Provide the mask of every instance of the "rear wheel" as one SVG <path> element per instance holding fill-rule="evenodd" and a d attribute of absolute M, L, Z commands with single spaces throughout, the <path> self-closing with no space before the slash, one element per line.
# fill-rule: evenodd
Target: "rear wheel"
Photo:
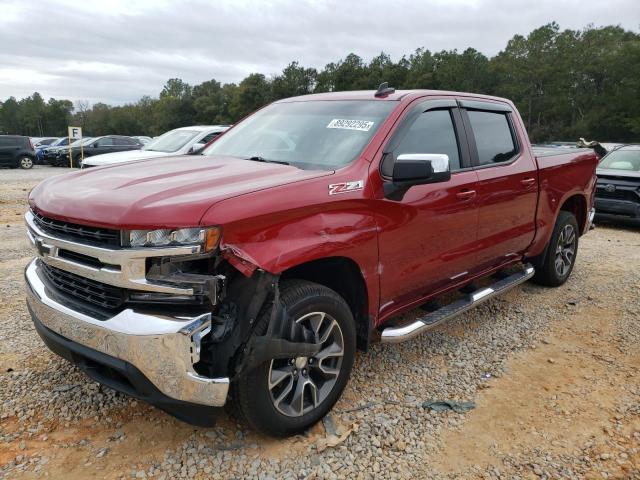
<path fill-rule="evenodd" d="M 251 371 L 244 374 L 235 382 L 234 393 L 237 410 L 252 428 L 273 436 L 286 436 L 304 431 L 326 415 L 338 399 L 347 383 L 354 360 L 356 344 L 355 325 L 350 309 L 344 300 L 331 289 L 311 282 L 294 280 L 282 282 L 280 300 L 287 312 L 290 324 L 284 330 L 288 334 L 280 336 L 291 341 L 308 343 L 319 347 L 318 353 L 312 356 L 268 360 Z M 266 331 L 272 308 L 268 308 L 263 311 L 256 327 L 255 335 L 263 335 Z"/>
<path fill-rule="evenodd" d="M 33 161 L 30 157 L 26 156 L 19 158 L 18 164 L 21 169 L 31 169 L 33 166 Z"/>
<path fill-rule="evenodd" d="M 535 282 L 543 285 L 555 287 L 564 284 L 569 277 L 574 267 L 578 248 L 579 228 L 575 216 L 569 212 L 565 211 L 560 211 L 547 249 L 546 256 L 542 265 L 536 272 L 534 279 Z"/>

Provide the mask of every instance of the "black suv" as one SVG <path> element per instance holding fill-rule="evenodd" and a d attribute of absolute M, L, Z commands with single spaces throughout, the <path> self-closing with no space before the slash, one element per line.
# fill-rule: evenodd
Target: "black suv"
<path fill-rule="evenodd" d="M 141 149 L 143 145 L 139 140 L 128 136 L 109 135 L 94 138 L 86 142 L 82 142 L 82 151 L 79 144 L 73 144 L 72 149 L 73 167 L 79 167 L 81 163 L 81 155 L 83 154 L 85 158 L 96 155 L 107 153 Z M 70 167 L 69 156 L 69 146 L 57 150 L 55 159 L 49 159 L 50 165 Z"/>
<path fill-rule="evenodd" d="M 0 165 L 15 168 L 29 169 L 33 166 L 36 156 L 35 151 L 29 137 L 13 135 L 0 135 Z"/>

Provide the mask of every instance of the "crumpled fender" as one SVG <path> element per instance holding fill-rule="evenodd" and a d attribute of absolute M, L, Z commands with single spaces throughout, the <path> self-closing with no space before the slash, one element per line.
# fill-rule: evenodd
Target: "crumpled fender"
<path fill-rule="evenodd" d="M 307 212 L 305 216 L 293 217 L 285 214 L 275 214 L 268 218 L 264 217 L 223 224 L 223 233 L 220 248 L 221 253 L 227 261 L 244 275 L 248 277 L 258 268 L 274 275 L 278 275 L 290 268 L 319 259 L 334 257 L 345 257 L 351 259 L 359 266 L 368 291 L 368 309 L 374 316 L 377 312 L 379 299 L 379 283 L 377 229 L 376 223 L 370 212 L 362 207 L 354 210 L 344 211 Z"/>

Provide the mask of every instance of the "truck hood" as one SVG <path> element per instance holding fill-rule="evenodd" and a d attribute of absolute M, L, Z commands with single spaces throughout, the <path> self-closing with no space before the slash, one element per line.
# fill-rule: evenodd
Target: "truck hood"
<path fill-rule="evenodd" d="M 87 158 L 83 163 L 84 165 L 100 166 L 137 160 L 151 158 L 174 156 L 172 153 L 142 150 L 128 150 L 130 151 L 117 152 L 102 154 Z"/>
<path fill-rule="evenodd" d="M 29 196 L 30 206 L 37 212 L 49 217 L 80 224 L 112 228 L 172 228 L 197 226 L 206 210 L 219 201 L 286 184 L 331 175 L 333 171 L 309 171 L 286 165 L 263 163 L 222 156 L 180 156 L 138 161 L 128 164 L 93 168 L 49 178 L 33 189 Z"/>

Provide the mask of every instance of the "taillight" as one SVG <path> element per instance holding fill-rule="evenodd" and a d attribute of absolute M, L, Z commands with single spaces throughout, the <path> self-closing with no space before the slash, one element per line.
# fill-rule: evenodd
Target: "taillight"
<path fill-rule="evenodd" d="M 35 150 L 35 149 L 30 137 L 28 137 L 28 139 L 30 147 L 31 150 Z"/>

